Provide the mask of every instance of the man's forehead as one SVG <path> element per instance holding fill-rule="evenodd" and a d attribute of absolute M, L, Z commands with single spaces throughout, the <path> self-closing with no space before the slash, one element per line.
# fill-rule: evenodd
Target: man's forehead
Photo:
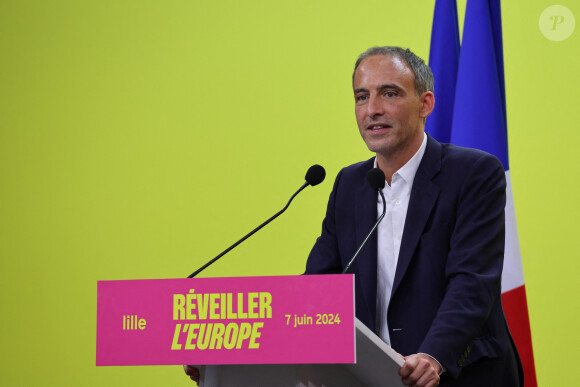
<path fill-rule="evenodd" d="M 355 89 L 365 85 L 377 87 L 383 84 L 389 83 L 398 84 L 410 82 L 414 83 L 414 75 L 412 71 L 405 61 L 395 56 L 377 55 L 371 55 L 361 61 L 355 72 L 354 81 L 353 85 Z"/>
<path fill-rule="evenodd" d="M 375 54 L 367 57 L 361 61 L 359 67 L 365 63 L 374 62 L 379 62 L 385 64 L 391 64 L 402 71 L 410 68 L 407 64 L 403 59 L 399 57 L 394 55 L 389 55 Z"/>

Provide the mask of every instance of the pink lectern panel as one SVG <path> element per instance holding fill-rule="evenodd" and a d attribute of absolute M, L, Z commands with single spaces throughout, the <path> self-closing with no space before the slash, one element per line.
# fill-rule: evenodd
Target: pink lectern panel
<path fill-rule="evenodd" d="M 128 365 L 214 364 L 284 364 L 307 363 L 355 363 L 354 293 L 354 277 L 350 275 L 328 275 L 306 276 L 294 276 L 217 278 L 97 281 L 97 345 L 96 362 L 97 366 Z"/>

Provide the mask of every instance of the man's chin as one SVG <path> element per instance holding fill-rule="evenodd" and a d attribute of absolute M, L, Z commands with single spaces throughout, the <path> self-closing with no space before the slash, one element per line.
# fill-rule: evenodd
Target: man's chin
<path fill-rule="evenodd" d="M 366 143 L 368 149 L 372 152 L 378 154 L 388 154 L 391 152 L 391 148 L 392 147 L 387 144 Z"/>

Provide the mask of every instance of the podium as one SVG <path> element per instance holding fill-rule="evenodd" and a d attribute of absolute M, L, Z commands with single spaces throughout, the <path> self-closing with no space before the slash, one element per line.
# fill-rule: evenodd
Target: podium
<path fill-rule="evenodd" d="M 354 276 L 349 273 L 332 275 L 139 280 L 103 281 L 97 282 L 97 333 L 96 366 L 166 365 L 195 364 L 200 368 L 202 386 L 317 386 L 402 386 L 398 371 L 403 362 L 402 358 L 355 317 L 354 308 Z"/>
<path fill-rule="evenodd" d="M 292 387 L 320 387 L 324 386 L 341 387 L 370 387 L 374 386 L 403 387 L 398 372 L 403 363 L 403 359 L 390 347 L 358 320 L 355 317 L 356 337 L 356 364 L 285 364 L 211 365 L 199 366 L 201 377 L 199 387 L 257 387 L 261 386 Z"/>

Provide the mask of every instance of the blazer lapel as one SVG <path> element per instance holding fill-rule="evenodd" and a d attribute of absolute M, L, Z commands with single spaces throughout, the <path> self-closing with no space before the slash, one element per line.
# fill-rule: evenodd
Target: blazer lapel
<path fill-rule="evenodd" d="M 392 295 L 394 295 L 408 267 L 413 256 L 430 214 L 439 194 L 440 188 L 431 181 L 440 169 L 441 163 L 441 145 L 428 135 L 428 140 L 425 153 L 417 171 L 413 184 L 407 213 L 405 223 L 393 286 Z"/>

